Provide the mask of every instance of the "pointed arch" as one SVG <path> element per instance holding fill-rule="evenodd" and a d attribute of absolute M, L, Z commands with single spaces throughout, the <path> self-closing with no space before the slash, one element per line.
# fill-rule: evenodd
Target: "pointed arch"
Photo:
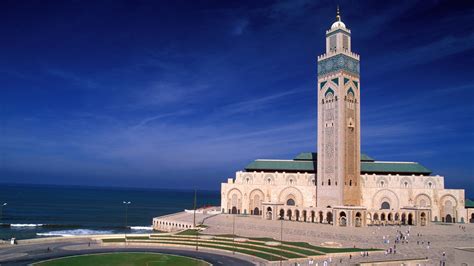
<path fill-rule="evenodd" d="M 355 97 L 355 93 L 353 89 L 352 88 L 351 86 L 347 91 L 346 95 L 349 96 Z"/>
<path fill-rule="evenodd" d="M 326 98 L 328 94 L 332 94 L 334 97 L 335 93 L 334 90 L 333 90 L 330 88 L 328 88 L 325 93 L 324 95 Z"/>

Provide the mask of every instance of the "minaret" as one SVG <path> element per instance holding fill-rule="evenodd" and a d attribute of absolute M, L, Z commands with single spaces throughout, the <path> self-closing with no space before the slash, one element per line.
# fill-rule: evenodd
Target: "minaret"
<path fill-rule="evenodd" d="M 360 107 L 359 56 L 351 51 L 351 32 L 341 20 L 339 8 L 337 8 L 336 20 L 326 34 L 326 53 L 318 57 L 318 147 L 317 170 L 317 207 L 338 206 L 346 205 L 359 206 L 361 201 L 360 178 Z"/>

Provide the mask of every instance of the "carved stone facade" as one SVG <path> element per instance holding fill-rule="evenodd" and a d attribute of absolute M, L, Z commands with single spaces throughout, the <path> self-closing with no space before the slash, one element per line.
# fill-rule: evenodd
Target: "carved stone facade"
<path fill-rule="evenodd" d="M 416 162 L 389 162 L 377 161 L 360 153 L 360 71 L 359 56 L 351 51 L 351 33 L 337 15 L 337 20 L 326 33 L 326 53 L 318 58 L 318 153 L 302 153 L 292 160 L 257 160 L 248 165 L 245 170 L 236 173 L 235 179 L 231 178 L 221 186 L 221 213 L 257 215 L 265 219 L 284 219 L 304 222 L 325 223 L 342 226 L 360 226 L 384 224 L 392 224 L 427 225 L 431 222 L 468 222 L 468 211 L 465 207 L 464 189 L 444 189 L 444 176 L 431 176 L 431 171 Z M 469 213 L 474 223 L 474 215 L 469 208 Z"/>

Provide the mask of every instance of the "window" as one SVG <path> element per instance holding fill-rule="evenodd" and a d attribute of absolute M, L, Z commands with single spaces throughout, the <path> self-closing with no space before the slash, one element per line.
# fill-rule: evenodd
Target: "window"
<path fill-rule="evenodd" d="M 287 204 L 285 205 L 291 206 L 295 206 L 295 201 L 294 200 L 290 198 L 290 199 L 287 200 Z"/>
<path fill-rule="evenodd" d="M 349 185 L 350 186 L 352 186 L 352 180 L 350 180 Z"/>
<path fill-rule="evenodd" d="M 432 183 L 430 181 L 428 184 L 429 188 L 432 188 Z"/>
<path fill-rule="evenodd" d="M 381 209 L 390 209 L 390 204 L 389 203 L 385 201 L 385 203 L 384 201 L 381 205 Z"/>
<path fill-rule="evenodd" d="M 329 42 L 330 40 L 330 51 L 335 51 L 336 49 L 336 36 L 331 36 Z"/>
<path fill-rule="evenodd" d="M 328 186 L 331 186 L 331 181 L 332 180 L 328 179 Z"/>
<path fill-rule="evenodd" d="M 349 40 L 347 35 L 343 35 L 343 49 L 345 50 L 349 49 L 348 44 L 349 44 Z"/>
<path fill-rule="evenodd" d="M 250 179 L 248 178 L 246 178 L 246 183 L 249 184 Z"/>
<path fill-rule="evenodd" d="M 404 187 L 407 188 L 408 188 L 408 182 L 406 180 L 404 183 Z"/>

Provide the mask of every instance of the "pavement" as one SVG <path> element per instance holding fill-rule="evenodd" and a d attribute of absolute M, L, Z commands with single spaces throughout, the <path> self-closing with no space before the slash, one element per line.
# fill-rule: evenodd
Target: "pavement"
<path fill-rule="evenodd" d="M 456 265 L 455 247 L 474 247 L 474 224 L 451 224 L 447 225 L 435 224 L 423 227 L 417 226 L 374 226 L 358 228 L 344 227 L 335 227 L 330 225 L 290 221 L 273 221 L 263 220 L 258 217 L 236 215 L 235 220 L 235 228 L 233 229 L 232 215 L 217 215 L 206 220 L 205 225 L 209 226 L 202 232 L 206 234 L 231 234 L 235 229 L 235 234 L 244 237 L 270 237 L 280 241 L 280 228 L 283 224 L 283 241 L 300 241 L 322 246 L 328 244 L 345 247 L 372 248 L 377 248 L 385 250 L 391 248 L 396 250 L 396 254 L 386 254 L 382 252 L 371 252 L 369 257 L 358 254 L 330 254 L 326 256 L 316 257 L 313 265 L 323 265 L 325 261 L 332 265 L 352 265 L 358 263 L 378 261 L 415 260 L 424 260 L 419 265 L 440 265 L 440 261 L 445 261 L 447 265 Z M 222 251 L 201 248 L 197 253 L 193 248 L 179 247 L 167 247 L 150 244 L 146 245 L 101 245 L 90 236 L 89 237 L 61 238 L 47 238 L 22 241 L 17 246 L 0 245 L 0 265 L 25 265 L 36 261 L 65 256 L 92 253 L 127 251 L 138 251 L 157 252 L 181 255 L 203 259 L 215 265 L 279 265 L 280 261 L 271 263 L 254 257 Z M 406 234 L 410 232 L 406 242 L 394 244 L 397 230 Z M 281 265 L 292 265 L 298 262 L 301 266 L 309 265 L 309 259 L 299 259 L 288 261 L 284 261 Z M 104 237 L 118 237 L 113 235 Z M 87 246 L 91 241 L 91 247 Z"/>

